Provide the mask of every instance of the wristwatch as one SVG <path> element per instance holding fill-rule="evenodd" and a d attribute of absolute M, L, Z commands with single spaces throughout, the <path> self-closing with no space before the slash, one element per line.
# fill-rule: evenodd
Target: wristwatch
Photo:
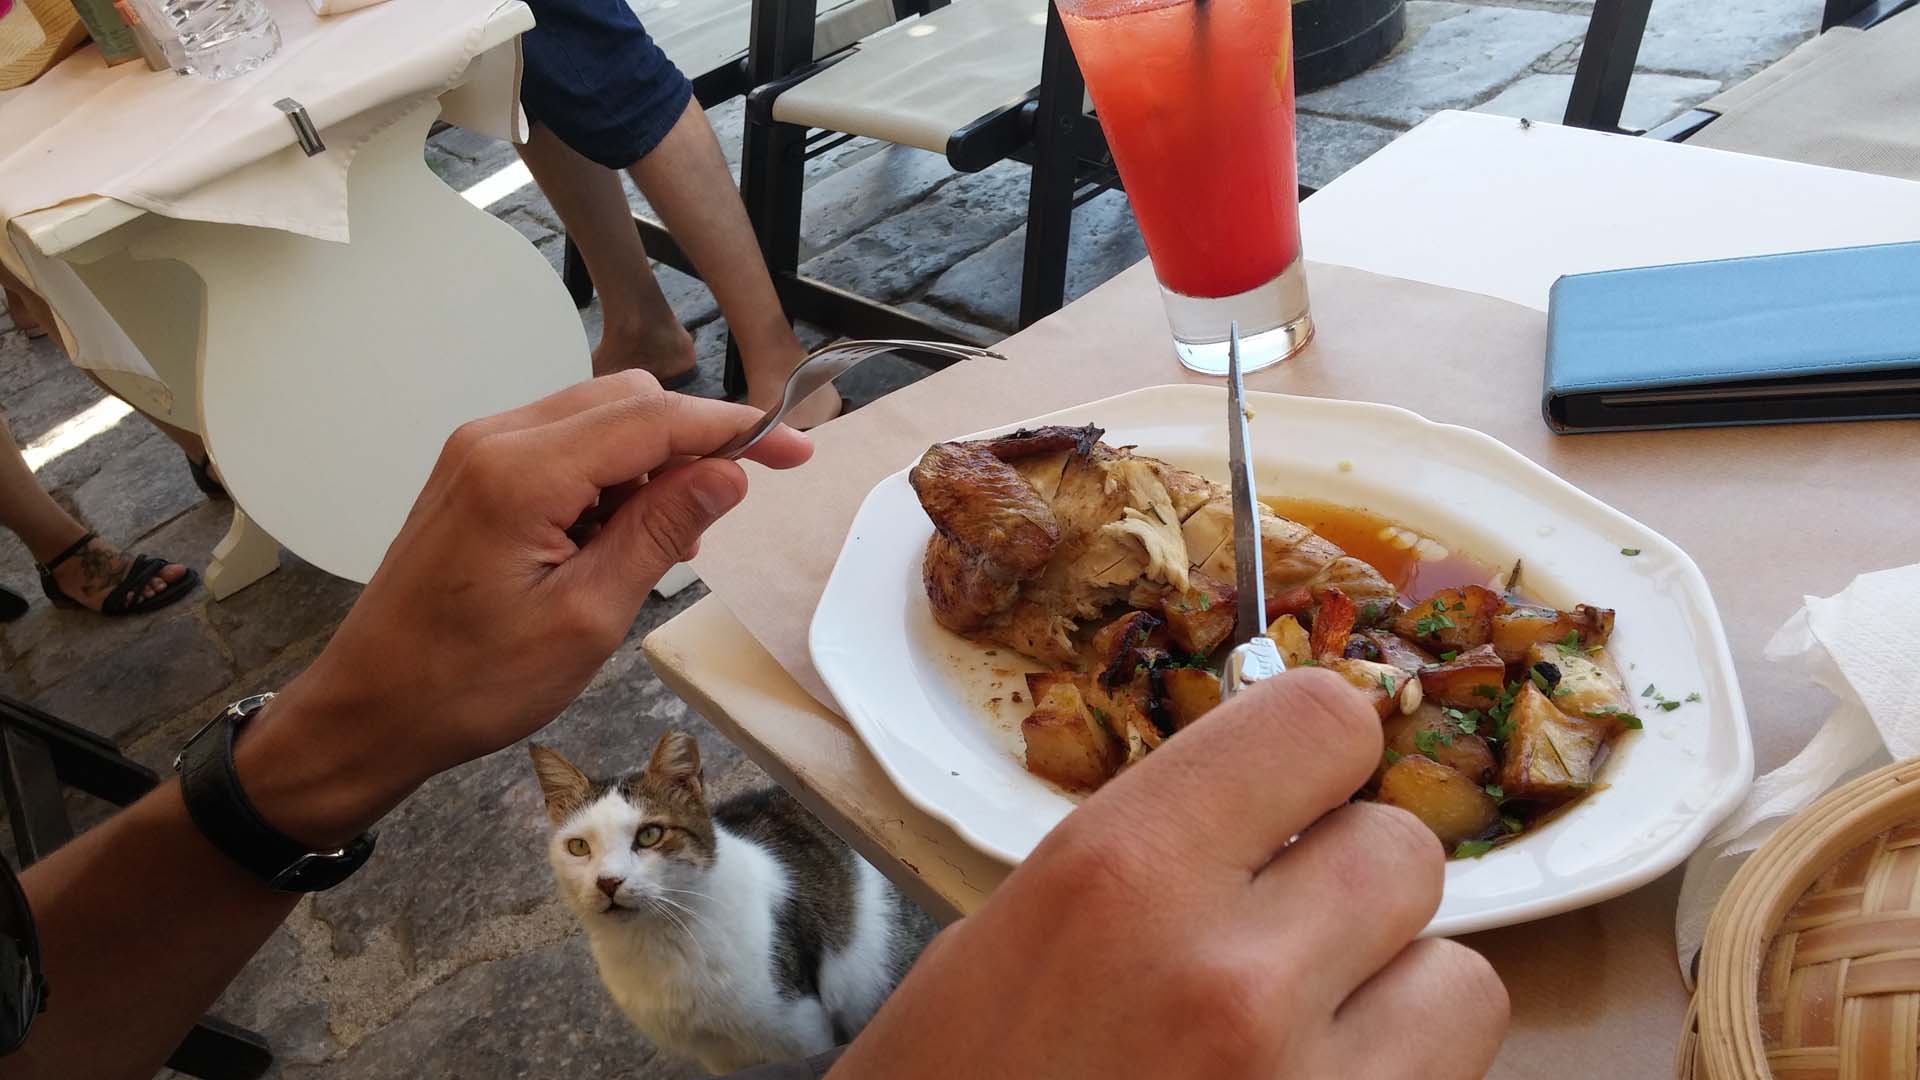
<path fill-rule="evenodd" d="M 180 777 L 183 797 L 192 820 L 205 837 L 227 857 L 278 891 L 306 893 L 325 890 L 342 882 L 366 861 L 375 847 L 375 834 L 366 832 L 334 852 L 314 852 L 276 830 L 263 819 L 245 795 L 234 766 L 233 745 L 237 732 L 274 697 L 270 692 L 234 702 L 205 725 L 186 743 L 173 762 Z"/>

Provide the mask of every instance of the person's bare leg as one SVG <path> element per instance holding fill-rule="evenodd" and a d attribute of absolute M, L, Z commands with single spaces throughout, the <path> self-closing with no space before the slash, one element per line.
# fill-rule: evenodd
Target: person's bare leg
<path fill-rule="evenodd" d="M 542 125 L 533 125 L 529 142 L 516 148 L 579 250 L 602 303 L 603 336 L 592 357 L 595 376 L 639 366 L 664 380 L 685 373 L 695 365 L 694 345 L 661 291 L 634 225 L 619 174 L 578 154 Z"/>
<path fill-rule="evenodd" d="M 89 530 L 64 511 L 40 486 L 5 426 L 0 425 L 0 525 L 17 534 L 37 562 L 44 563 L 58 556 Z M 102 539 L 95 539 L 85 551 L 67 560 L 53 571 L 57 582 L 67 595 L 97 610 L 108 593 L 123 580 L 133 560 Z M 150 597 L 184 575 L 186 567 L 172 563 L 146 585 L 145 594 Z"/>
<path fill-rule="evenodd" d="M 787 321 L 720 145 L 698 101 L 690 101 L 684 113 L 654 149 L 628 169 L 634 180 L 714 294 L 741 351 L 748 385 L 748 403 L 764 409 L 778 403 L 787 376 L 806 354 Z M 788 422 L 803 428 L 823 422 L 839 412 L 840 400 L 830 387 L 813 396 L 790 416 Z"/>

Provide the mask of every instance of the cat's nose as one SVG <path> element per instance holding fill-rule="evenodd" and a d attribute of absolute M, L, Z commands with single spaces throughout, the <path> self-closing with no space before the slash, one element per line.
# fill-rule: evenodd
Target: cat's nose
<path fill-rule="evenodd" d="M 613 877 L 598 877 L 596 883 L 599 890 L 608 897 L 613 899 L 624 879 Z"/>

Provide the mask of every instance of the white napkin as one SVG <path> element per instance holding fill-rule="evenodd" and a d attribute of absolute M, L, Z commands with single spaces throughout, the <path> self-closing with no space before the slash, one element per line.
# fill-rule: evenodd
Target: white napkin
<path fill-rule="evenodd" d="M 1683 977 L 1691 990 L 1693 960 L 1703 940 L 1712 907 L 1742 862 L 1791 816 L 1839 783 L 1890 762 L 1920 755 L 1920 625 L 1920 564 L 1860 576 L 1838 595 L 1825 598 L 1810 597 L 1770 640 L 1765 653 L 1771 661 L 1795 664 L 1838 699 L 1835 708 L 1804 749 L 1785 765 L 1757 779 L 1748 797 L 1688 861 L 1676 916 L 1676 940 Z"/>

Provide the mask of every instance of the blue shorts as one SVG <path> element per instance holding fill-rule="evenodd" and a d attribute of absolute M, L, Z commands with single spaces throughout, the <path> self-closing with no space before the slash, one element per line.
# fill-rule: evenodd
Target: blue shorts
<path fill-rule="evenodd" d="M 522 37 L 522 102 L 530 120 L 548 128 L 574 151 L 605 167 L 622 170 L 635 164 L 657 145 L 683 113 L 692 95 L 692 84 L 646 33 L 626 0 L 527 0 L 537 25 Z"/>

